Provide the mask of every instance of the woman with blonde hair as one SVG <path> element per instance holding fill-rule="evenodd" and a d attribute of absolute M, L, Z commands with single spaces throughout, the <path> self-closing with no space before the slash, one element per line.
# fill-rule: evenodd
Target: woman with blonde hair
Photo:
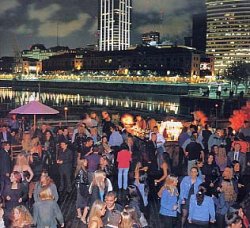
<path fill-rule="evenodd" d="M 14 208 L 13 209 L 11 213 L 11 228 L 31 228 L 32 223 L 33 225 L 33 220 L 31 215 L 30 212 L 23 206 L 21 205 Z"/>
<path fill-rule="evenodd" d="M 29 191 L 28 195 L 29 199 L 28 206 L 30 209 L 32 205 L 32 198 L 35 186 L 37 182 L 39 182 L 43 168 L 42 155 L 42 147 L 40 143 L 40 141 L 38 137 L 34 137 L 33 139 L 32 137 L 32 147 L 30 151 L 29 161 L 30 165 L 31 168 L 34 174 L 34 175 L 29 185 Z"/>
<path fill-rule="evenodd" d="M 39 193 L 40 199 L 40 201 L 35 203 L 33 208 L 33 212 L 34 224 L 37 225 L 37 228 L 45 228 L 43 227 L 57 228 L 57 221 L 59 222 L 61 227 L 64 227 L 64 221 L 62 213 L 57 203 L 54 199 L 54 195 L 49 187 L 44 189 Z"/>
<path fill-rule="evenodd" d="M 237 190 L 237 185 L 235 181 L 233 179 L 233 171 L 230 167 L 226 167 L 222 175 L 222 179 L 219 188 L 217 188 L 218 193 L 218 197 L 214 197 L 214 201 L 216 206 L 216 216 L 217 226 L 220 227 L 225 227 L 225 216 L 230 207 L 236 202 L 238 189 Z"/>
<path fill-rule="evenodd" d="M 88 174 L 87 167 L 88 163 L 87 159 L 86 159 L 79 160 L 79 162 L 80 167 L 76 170 L 76 178 L 75 178 L 77 193 L 76 205 L 77 213 L 77 218 L 80 218 L 85 225 L 86 223 L 86 218 L 88 210 L 88 208 L 87 206 L 89 194 L 88 189 L 89 182 L 88 178 Z M 82 210 L 83 208 L 83 212 L 82 214 Z"/>
<path fill-rule="evenodd" d="M 178 178 L 174 176 L 168 176 L 165 180 L 164 184 L 158 193 L 158 195 L 161 199 L 160 204 L 160 217 L 164 228 L 171 228 L 175 226 L 177 218 L 178 198 L 179 195 L 177 187 L 178 182 Z"/>
<path fill-rule="evenodd" d="M 90 199 L 90 205 L 92 205 L 95 200 L 99 200 L 104 201 L 105 196 L 107 193 L 108 192 L 113 190 L 112 184 L 108 178 L 106 178 L 106 173 L 100 170 L 98 170 L 94 172 L 93 180 L 89 187 Z"/>
<path fill-rule="evenodd" d="M 34 175 L 32 170 L 29 164 L 27 157 L 26 158 L 25 154 L 22 153 L 18 155 L 16 159 L 16 163 L 13 169 L 13 171 L 16 171 L 20 173 L 22 177 L 22 181 L 25 182 L 30 182 L 32 179 Z"/>
<path fill-rule="evenodd" d="M 22 142 L 21 142 L 23 150 L 27 153 L 29 153 L 32 147 L 31 138 L 31 136 L 29 132 L 24 132 L 22 139 Z"/>
<path fill-rule="evenodd" d="M 89 217 L 89 221 L 88 228 L 99 228 L 103 227 L 103 223 L 101 217 L 103 217 L 105 215 L 106 209 L 106 204 L 103 202 L 99 200 L 96 200 L 93 204 L 91 209 Z"/>

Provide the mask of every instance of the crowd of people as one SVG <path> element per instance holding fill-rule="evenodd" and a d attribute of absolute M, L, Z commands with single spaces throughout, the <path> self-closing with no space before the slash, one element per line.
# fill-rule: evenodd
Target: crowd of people
<path fill-rule="evenodd" d="M 81 120 L 73 129 L 67 126 L 51 126 L 44 122 L 40 126 L 32 125 L 23 117 L 19 120 L 14 116 L 2 126 L 0 134 L 1 147 L 0 158 L 0 228 L 7 227 L 23 228 L 34 227 L 65 227 L 66 222 L 58 202 L 60 198 L 72 193 L 76 188 L 75 215 L 82 225 L 91 228 L 135 228 L 150 227 L 150 200 L 155 197 L 159 202 L 160 228 L 183 227 L 213 227 L 248 228 L 250 219 L 250 184 L 249 180 L 250 170 L 249 148 L 250 130 L 249 122 L 240 132 L 235 132 L 229 127 L 222 129 L 218 128 L 213 131 L 208 125 L 199 126 L 199 122 L 195 121 L 183 128 L 178 141 L 178 165 L 174 164 L 166 145 L 166 137 L 159 131 L 159 127 L 154 119 L 144 120 L 140 114 L 135 117 L 134 123 L 139 129 L 146 130 L 150 132 L 147 138 L 138 138 L 129 132 L 119 118 L 114 118 L 106 111 L 102 111 L 100 120 L 96 112 L 83 115 Z M 22 151 L 14 155 L 10 148 L 16 145 L 21 145 Z"/>

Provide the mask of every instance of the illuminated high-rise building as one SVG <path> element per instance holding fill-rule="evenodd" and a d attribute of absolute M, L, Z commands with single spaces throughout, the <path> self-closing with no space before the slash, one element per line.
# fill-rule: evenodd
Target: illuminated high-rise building
<path fill-rule="evenodd" d="M 207 29 L 206 46 L 206 50 L 207 54 L 212 54 L 215 58 L 215 70 L 216 74 L 220 74 L 234 62 L 237 61 L 243 61 L 250 62 L 250 0 L 206 0 L 207 16 Z"/>
<path fill-rule="evenodd" d="M 127 50 L 130 45 L 130 36 L 131 20 L 132 0 L 99 0 L 99 23 L 98 27 L 99 31 L 99 51 Z"/>

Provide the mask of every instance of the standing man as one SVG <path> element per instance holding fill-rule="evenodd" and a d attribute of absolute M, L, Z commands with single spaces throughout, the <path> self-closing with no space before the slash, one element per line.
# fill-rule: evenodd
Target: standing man
<path fill-rule="evenodd" d="M 112 132 L 111 132 L 110 128 L 113 124 L 114 125 L 111 120 L 109 113 L 106 111 L 102 111 L 102 119 L 103 117 L 102 124 L 102 132 L 106 134 L 109 141 L 109 138 Z"/>
<path fill-rule="evenodd" d="M 161 164 L 162 164 L 164 159 L 163 156 L 165 151 L 165 147 L 164 146 L 165 140 L 164 136 L 160 133 L 157 126 L 154 126 L 153 131 L 153 133 L 155 133 L 157 138 L 156 140 L 157 152 L 156 157 L 157 155 L 157 162 L 158 170 L 160 170 Z M 151 132 L 151 134 L 150 137 L 152 134 Z"/>
<path fill-rule="evenodd" d="M 115 147 L 120 147 L 123 142 L 123 138 L 120 133 L 120 132 L 116 130 L 116 126 L 114 125 L 110 126 L 110 128 L 111 134 L 109 140 L 109 145 L 112 147 L 110 148 Z"/>
<path fill-rule="evenodd" d="M 70 193 L 72 189 L 71 183 L 71 179 L 72 167 L 73 154 L 71 150 L 68 149 L 68 147 L 67 143 L 62 141 L 60 144 L 60 149 L 58 155 L 57 163 L 59 167 L 60 181 L 60 185 L 59 190 L 61 193 L 64 189 L 65 187 L 65 183 L 66 181 L 66 189 L 67 193 Z M 65 180 L 64 179 L 65 177 Z"/>
<path fill-rule="evenodd" d="M 239 143 L 235 143 L 234 146 L 234 150 L 229 152 L 227 156 L 228 158 L 228 166 L 232 166 L 233 162 L 234 161 L 238 161 L 240 165 L 241 169 L 241 174 L 245 174 L 244 173 L 246 166 L 246 154 L 242 152 L 241 151 L 241 145 Z"/>
<path fill-rule="evenodd" d="M 0 141 L 3 142 L 10 142 L 11 140 L 11 135 L 9 131 L 8 132 L 8 128 L 7 125 L 3 125 L 2 127 L 2 131 L 0 133 Z"/>
<path fill-rule="evenodd" d="M 204 153 L 202 145 L 198 142 L 197 137 L 198 139 L 198 134 L 195 130 L 193 133 L 192 131 L 192 136 L 190 137 L 190 141 L 184 150 L 184 153 L 185 155 L 188 159 L 188 164 L 187 171 L 189 172 L 193 166 L 195 166 L 196 161 L 202 158 L 203 162 L 204 160 Z"/>
<path fill-rule="evenodd" d="M 10 144 L 7 142 L 3 142 L 2 145 L 2 149 L 0 151 L 0 182 L 1 186 L 0 191 L 0 195 L 2 194 L 6 180 L 10 175 L 11 169 L 11 159 L 9 154 L 10 148 Z"/>

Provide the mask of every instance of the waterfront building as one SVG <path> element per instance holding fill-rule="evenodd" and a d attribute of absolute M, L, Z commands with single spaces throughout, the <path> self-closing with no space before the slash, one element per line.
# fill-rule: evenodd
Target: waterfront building
<path fill-rule="evenodd" d="M 207 54 L 214 55 L 215 59 L 215 69 L 217 74 L 223 74 L 224 70 L 230 66 L 233 62 L 238 61 L 243 61 L 250 62 L 250 0 L 239 0 L 235 1 L 231 0 L 206 0 L 207 16 L 207 31 L 206 50 Z"/>
<path fill-rule="evenodd" d="M 131 20 L 132 0 L 99 0 L 99 18 L 98 22 L 99 38 L 99 50 L 102 51 L 125 50 L 129 48 L 130 44 L 130 38 Z"/>
<path fill-rule="evenodd" d="M 24 75 L 28 75 L 33 74 L 37 75 L 41 73 L 43 69 L 42 68 L 42 61 L 36 60 L 37 59 L 26 58 L 22 58 L 22 72 Z"/>
<path fill-rule="evenodd" d="M 65 71 L 69 71 L 82 70 L 83 68 L 83 62 L 82 55 L 77 55 L 74 53 L 66 53 L 61 55 L 57 55 L 50 57 L 50 58 L 43 61 L 43 70 L 44 72 L 55 71 L 61 72 Z"/>
<path fill-rule="evenodd" d="M 96 52 L 92 51 L 84 52 L 83 55 L 84 66 L 83 67 L 84 70 L 90 70 L 94 71 L 98 70 L 109 71 L 113 71 L 121 69 L 127 69 L 131 72 L 132 71 L 149 71 L 157 73 L 159 75 L 170 75 L 191 76 L 200 74 L 200 53 L 193 48 L 182 46 L 152 46 L 148 47 L 142 46 L 137 48 L 121 51 L 116 51 Z"/>
<path fill-rule="evenodd" d="M 155 31 L 153 31 L 146 33 L 142 34 L 141 38 L 142 40 L 142 44 L 146 45 L 150 45 L 152 43 L 159 44 L 160 42 L 160 33 Z"/>
<path fill-rule="evenodd" d="M 33 44 L 29 50 L 23 50 L 21 53 L 21 57 L 26 58 L 30 58 L 39 60 L 41 61 L 50 58 L 51 56 L 64 54 L 65 53 L 69 53 L 70 51 L 71 50 L 67 47 L 61 46 L 50 47 L 52 48 L 46 49 L 46 47 L 42 44 Z"/>

